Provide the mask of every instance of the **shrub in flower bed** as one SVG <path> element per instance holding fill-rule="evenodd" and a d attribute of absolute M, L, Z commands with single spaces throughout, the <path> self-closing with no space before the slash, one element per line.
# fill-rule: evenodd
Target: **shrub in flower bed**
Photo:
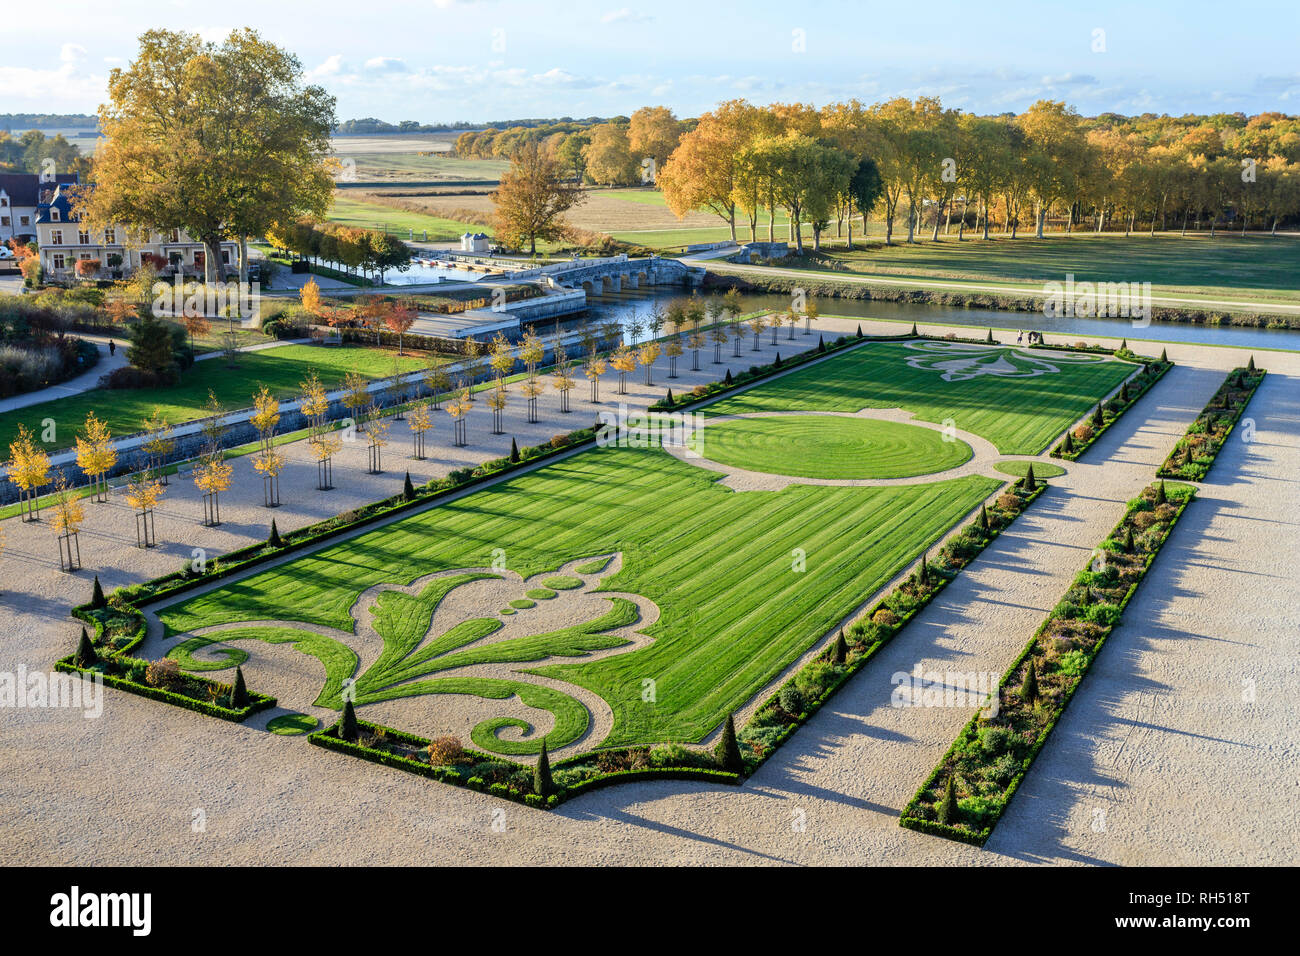
<path fill-rule="evenodd" d="M 1226 378 L 1204 409 L 1176 445 L 1157 473 L 1161 478 L 1179 478 L 1199 481 L 1206 477 L 1218 454 L 1265 375 L 1265 370 L 1255 368 L 1253 358 L 1248 366 L 1234 369 Z"/>
<path fill-rule="evenodd" d="M 739 784 L 739 775 L 719 770 L 712 755 L 675 745 L 598 752 L 555 765 L 551 774 L 553 792 L 544 796 L 536 791 L 537 775 L 535 768 L 464 748 L 456 737 L 444 736 L 432 740 L 358 720 L 356 741 L 341 739 L 338 723 L 309 737 L 312 744 L 415 773 L 455 786 L 476 790 L 539 809 L 552 809 L 565 800 L 587 790 L 635 779 L 692 779 L 730 784 Z"/>
<path fill-rule="evenodd" d="M 1101 545 L 1100 554 L 1077 578 L 1000 681 L 998 710 L 992 717 L 977 712 L 901 814 L 900 822 L 903 827 L 983 846 L 1012 797 L 1160 549 L 1196 491 L 1189 486 L 1165 487 L 1161 482 L 1129 503 L 1125 516 Z"/>
<path fill-rule="evenodd" d="M 1125 382 L 1115 396 L 1096 407 L 1088 421 L 1081 423 L 1069 432 L 1051 451 L 1051 457 L 1075 461 L 1102 436 L 1109 427 L 1173 366 L 1163 353 L 1160 359 L 1155 360 L 1137 355 L 1126 349 L 1119 349 L 1114 352 L 1115 357 L 1130 361 L 1141 362 L 1143 370 L 1133 378 Z M 1097 349 L 1073 347 L 1071 351 L 1109 351 Z"/>
<path fill-rule="evenodd" d="M 87 675 L 99 674 L 106 685 L 222 719 L 239 722 L 256 712 L 276 705 L 275 698 L 248 692 L 242 686 L 242 673 L 233 684 L 225 684 L 184 673 L 173 660 L 149 661 L 128 657 L 120 653 L 104 653 L 96 647 L 94 660 L 83 665 L 79 660 L 82 651 L 57 661 L 54 666 L 57 671 Z"/>
<path fill-rule="evenodd" d="M 1027 489 L 1025 479 L 1019 479 L 991 503 L 983 505 L 974 519 L 933 555 L 924 555 L 916 571 L 880 601 L 859 621 L 841 632 L 824 653 L 807 663 L 766 700 L 737 735 L 746 775 L 751 774 L 773 751 L 827 701 L 833 693 L 886 644 L 1047 487 L 1040 479 Z"/>

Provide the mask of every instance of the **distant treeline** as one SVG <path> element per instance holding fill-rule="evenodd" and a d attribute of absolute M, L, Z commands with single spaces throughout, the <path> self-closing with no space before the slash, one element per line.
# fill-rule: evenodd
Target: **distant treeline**
<path fill-rule="evenodd" d="M 440 124 L 423 124 L 408 120 L 393 124 L 372 117 L 347 120 L 340 123 L 336 129 L 338 135 L 388 134 L 403 133 L 431 133 L 481 129 L 487 127 L 519 127 L 530 128 L 559 123 L 587 126 L 605 122 L 604 118 L 594 116 L 581 119 L 571 117 L 518 119 L 478 122 L 462 121 Z"/>
<path fill-rule="evenodd" d="M 43 114 L 21 113 L 0 113 L 0 129 L 4 131 L 38 129 L 95 129 L 98 125 L 98 117 L 92 114 Z"/>

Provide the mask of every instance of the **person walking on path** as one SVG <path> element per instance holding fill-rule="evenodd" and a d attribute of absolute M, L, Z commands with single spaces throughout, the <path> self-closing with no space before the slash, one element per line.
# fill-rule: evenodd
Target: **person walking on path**
<path fill-rule="evenodd" d="M 116 346 L 114 340 L 110 338 L 108 345 L 109 346 L 110 356 L 111 357 L 115 354 Z"/>

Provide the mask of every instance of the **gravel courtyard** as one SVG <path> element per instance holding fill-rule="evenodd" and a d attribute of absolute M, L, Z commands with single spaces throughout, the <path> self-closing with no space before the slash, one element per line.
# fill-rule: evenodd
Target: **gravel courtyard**
<path fill-rule="evenodd" d="M 1269 374 L 1245 414 L 1255 426 L 1253 442 L 1232 439 L 1162 553 L 984 851 L 901 829 L 897 814 L 970 716 L 966 708 L 892 708 L 890 675 L 913 670 L 1003 671 L 1222 380 L 1249 353 L 1229 348 L 1170 345 L 1175 367 L 1035 504 L 739 790 L 676 781 L 607 787 L 545 814 L 312 747 L 306 741 L 227 723 L 107 688 L 103 718 L 89 721 L 75 710 L 19 709 L 0 713 L 0 825 L 8 836 L 0 856 L 5 864 L 419 863 L 604 864 L 1296 864 L 1300 850 L 1279 836 L 1296 830 L 1300 792 L 1294 697 L 1300 585 L 1287 564 L 1300 546 L 1300 354 L 1255 352 Z M 365 476 L 365 442 L 345 447 L 335 463 L 335 491 L 317 492 L 305 443 L 287 444 L 282 507 L 268 512 L 250 458 L 235 461 L 235 486 L 222 497 L 223 526 L 202 528 L 199 498 L 187 476 L 174 477 L 156 517 L 159 549 L 137 551 L 133 515 L 121 498 L 87 509 L 82 574 L 61 574 L 49 525 L 4 521 L 8 544 L 0 561 L 0 671 L 41 670 L 72 650 L 79 628 L 67 610 L 88 597 L 93 572 L 107 590 L 173 570 L 198 547 L 212 557 L 266 536 L 272 515 L 283 532 L 400 490 L 406 469 L 417 482 L 508 452 L 512 434 L 523 447 L 590 423 L 595 411 L 580 381 L 570 415 L 560 415 L 554 391 L 539 402 L 541 424 L 525 425 L 517 393 L 506 413 L 506 435 L 492 436 L 485 397 L 470 416 L 468 449 L 446 446 L 450 419 L 438 412 L 427 462 L 409 461 L 410 434 L 395 422 L 382 476 Z M 816 336 L 785 339 L 713 365 L 711 348 L 670 382 L 661 357 L 653 388 L 630 374 L 627 396 L 615 396 L 616 374 L 600 385 L 605 410 L 622 400 L 634 408 L 691 386 L 816 344 Z M 823 319 L 817 325 L 829 336 L 853 331 L 858 321 Z M 864 322 L 866 332 L 898 333 L 896 324 Z M 926 326 L 925 332 L 970 331 Z"/>

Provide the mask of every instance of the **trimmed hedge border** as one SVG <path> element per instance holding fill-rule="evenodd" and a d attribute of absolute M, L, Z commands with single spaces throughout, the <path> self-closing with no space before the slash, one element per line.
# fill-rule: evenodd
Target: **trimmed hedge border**
<path fill-rule="evenodd" d="M 1052 449 L 1050 456 L 1061 460 L 1076 461 L 1099 440 L 1102 435 L 1173 367 L 1173 362 L 1149 359 L 1141 356 L 1135 356 L 1125 361 L 1138 361 L 1143 367 L 1143 371 L 1128 381 L 1129 387 L 1129 401 L 1123 404 L 1118 394 L 1102 403 L 1104 423 L 1099 427 L 1095 427 L 1092 435 L 1087 441 L 1081 442 L 1077 439 L 1071 439 L 1075 444 L 1072 452 L 1064 452 L 1064 438 Z M 1084 349 L 1075 349 L 1075 351 L 1088 352 L 1106 352 L 1110 350 L 1112 355 L 1124 350 Z M 1067 433 L 1071 433 L 1076 424 Z"/>
<path fill-rule="evenodd" d="M 1227 441 L 1258 388 L 1262 383 L 1266 374 L 1265 370 L 1257 369 L 1253 374 L 1247 367 L 1238 367 L 1230 372 L 1213 397 L 1184 435 L 1176 444 L 1157 472 L 1158 477 L 1179 480 L 1200 481 L 1205 479 L 1215 463 L 1218 454 Z M 1192 434 L 1207 434 L 1208 430 L 1197 433 L 1192 430 L 1198 426 L 1205 429 L 1208 424 L 1225 415 L 1231 416 L 1227 429 L 1208 442 L 1209 462 L 1190 461 L 1182 465 L 1173 464 L 1181 451 L 1189 445 Z M 1234 390 L 1230 384 L 1239 375 L 1244 382 L 1250 382 L 1248 389 L 1237 400 L 1233 408 L 1226 408 L 1226 397 L 1223 416 L 1217 412 L 1221 398 Z M 1189 468 L 1195 473 L 1190 475 L 1184 470 Z"/>
<path fill-rule="evenodd" d="M 818 698 L 806 702 L 803 710 L 773 738 L 766 750 L 756 759 L 750 757 L 746 743 L 747 733 L 762 714 L 780 708 L 781 691 L 797 684 L 799 676 L 810 665 L 828 660 L 834 644 L 797 671 L 760 705 L 749 722 L 737 734 L 745 764 L 745 774 L 750 775 L 778 750 L 793 733 L 800 728 L 852 677 L 871 661 L 878 652 L 903 630 L 908 623 L 931 603 L 945 587 L 1027 509 L 1048 487 L 1046 482 L 1038 480 L 1033 491 L 1021 499 L 1023 503 L 1019 511 L 1002 528 L 992 529 L 978 550 L 946 572 L 934 567 L 932 571 L 938 578 L 932 590 L 881 637 L 874 641 L 860 657 L 845 665 L 843 670 Z M 875 604 L 866 616 L 869 621 L 880 609 L 888 609 L 889 600 L 901 592 L 901 584 Z M 967 524 L 963 531 L 979 527 L 977 519 Z M 1010 483 L 1011 487 L 1020 487 L 1023 478 Z"/>
<path fill-rule="evenodd" d="M 982 847 L 986 843 L 1073 697 L 1087 676 L 1110 635 L 1122 620 L 1122 614 L 1144 580 L 1149 569 L 1188 506 L 1196 498 L 1196 488 L 1188 486 L 1156 547 L 1146 555 L 1139 577 L 1130 586 L 1118 606 L 1119 611 L 1113 623 L 1105 625 L 1076 681 L 1065 689 L 1055 713 L 1038 735 L 1017 773 L 1005 789 L 1000 808 L 986 827 L 979 831 L 956 827 L 918 816 L 916 812 L 942 779 L 946 780 L 950 762 L 962 746 L 978 739 L 981 717 L 978 711 L 965 726 L 900 814 L 900 827 Z M 1022 665 L 1035 649 L 1041 636 L 1058 617 L 1055 607 L 1040 625 L 1024 648 L 1003 675 L 998 686 L 999 698 L 1007 686 L 1018 674 Z M 1120 521 L 1103 541 L 1111 541 L 1139 508 L 1135 500 L 1129 505 Z M 1073 581 L 1066 594 L 1075 586 Z"/>
<path fill-rule="evenodd" d="M 276 698 L 249 692 L 250 704 L 245 708 L 233 709 L 145 684 L 141 684 L 115 675 L 106 674 L 91 667 L 82 667 L 74 663 L 74 654 L 55 662 L 54 669 L 61 672 L 84 675 L 98 674 L 106 685 L 148 698 L 164 702 L 206 715 L 233 722 L 242 722 L 254 713 L 275 706 Z M 220 686 L 217 682 L 188 675 L 192 679 L 212 687 Z M 114 660 L 134 663 L 136 659 L 114 655 Z M 144 665 L 150 662 L 138 661 Z"/>
<path fill-rule="evenodd" d="M 512 789 L 503 784 L 486 785 L 480 778 L 465 776 L 448 767 L 436 766 L 408 757 L 342 739 L 338 735 L 338 723 L 308 736 L 313 745 L 412 773 L 449 785 L 473 790 L 506 799 L 534 809 L 551 810 L 567 800 L 593 789 L 636 780 L 689 780 L 736 785 L 742 781 L 740 775 L 710 768 L 691 768 L 675 767 L 626 770 L 603 774 L 586 780 L 567 788 L 559 788 L 544 800 L 537 794 Z M 390 739 L 416 747 L 427 747 L 431 740 L 380 725 L 359 721 L 357 727 L 382 732 Z M 532 767 L 506 760 L 499 756 L 466 749 L 465 754 L 477 760 L 507 764 L 516 770 L 532 771 Z M 554 770 L 564 765 L 556 764 Z"/>

